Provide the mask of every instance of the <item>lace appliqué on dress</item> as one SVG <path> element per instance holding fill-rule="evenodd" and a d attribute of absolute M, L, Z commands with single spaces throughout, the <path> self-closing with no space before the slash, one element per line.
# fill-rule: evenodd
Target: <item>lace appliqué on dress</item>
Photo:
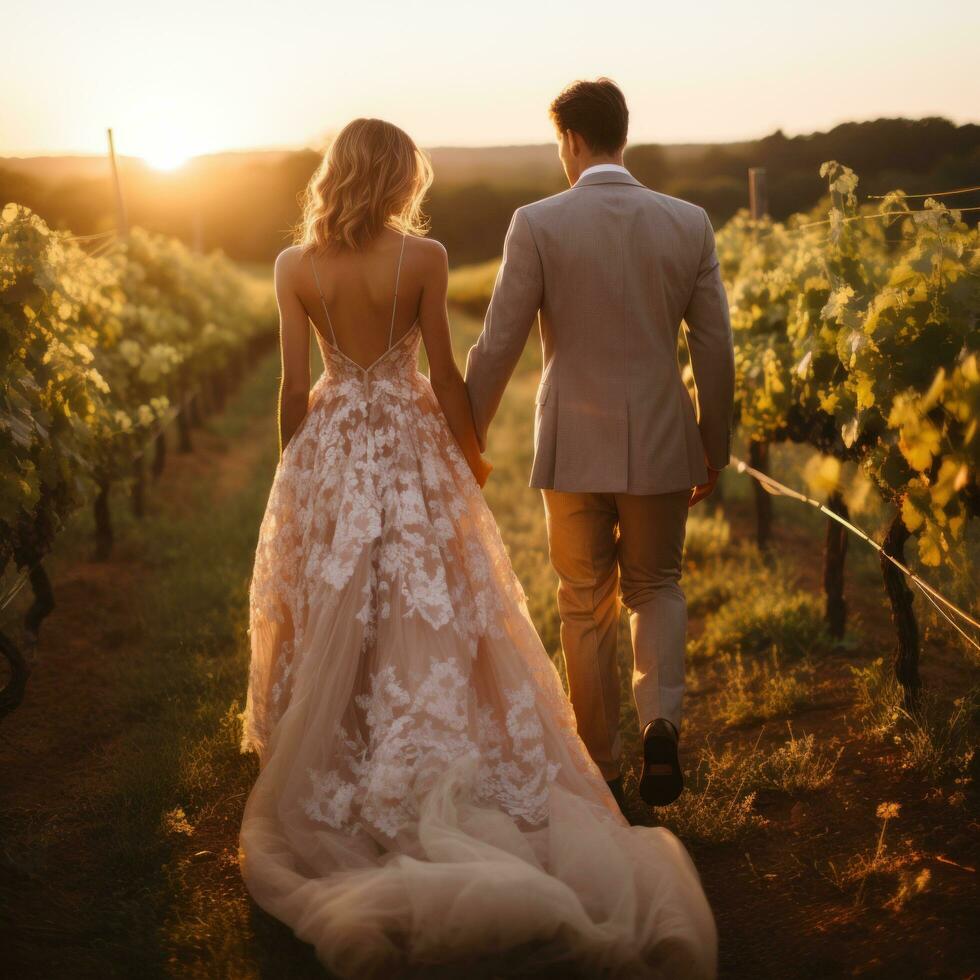
<path fill-rule="evenodd" d="M 312 388 L 308 412 L 286 449 L 275 476 L 259 534 L 250 591 L 251 628 L 289 635 L 296 650 L 303 650 L 311 603 L 320 608 L 342 596 L 363 562 L 370 562 L 369 582 L 359 589 L 360 605 L 353 615 L 363 626 L 365 647 L 374 641 L 397 600 L 398 616 L 417 617 L 434 629 L 450 628 L 475 657 L 480 636 L 498 636 L 508 607 L 526 600 L 481 492 L 453 438 L 427 378 L 416 370 L 420 332 L 414 328 L 372 369 L 368 383 L 354 364 L 321 343 L 327 369 Z M 260 747 L 288 704 L 286 672 L 300 667 L 288 660 L 271 664 L 253 656 L 243 745 Z"/>
<path fill-rule="evenodd" d="M 472 763 L 472 776 L 468 788 L 473 801 L 498 806 L 531 826 L 543 823 L 547 819 L 549 789 L 561 766 L 548 760 L 531 684 L 506 693 L 506 715 L 501 719 L 489 705 L 478 706 L 468 675 L 453 659 L 434 662 L 426 674 L 413 682 L 411 695 L 391 665 L 372 675 L 369 693 L 355 697 L 362 732 L 340 729 L 336 767 L 328 771 L 308 770 L 313 792 L 302 804 L 309 818 L 353 835 L 366 824 L 391 838 L 416 823 L 419 803 L 450 766 L 463 768 Z"/>

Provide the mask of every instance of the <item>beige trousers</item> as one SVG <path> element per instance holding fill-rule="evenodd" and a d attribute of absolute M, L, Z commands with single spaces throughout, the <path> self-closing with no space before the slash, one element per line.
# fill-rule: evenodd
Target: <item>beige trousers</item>
<path fill-rule="evenodd" d="M 664 716 L 680 729 L 687 619 L 686 599 L 679 583 L 690 490 L 648 495 L 543 491 L 551 560 L 559 578 L 558 605 L 561 622 L 561 643 L 579 735 L 607 780 L 620 775 L 620 684 L 617 654 L 617 635 L 621 604 L 629 609 L 633 654 L 632 688 L 641 730 L 653 719 Z"/>

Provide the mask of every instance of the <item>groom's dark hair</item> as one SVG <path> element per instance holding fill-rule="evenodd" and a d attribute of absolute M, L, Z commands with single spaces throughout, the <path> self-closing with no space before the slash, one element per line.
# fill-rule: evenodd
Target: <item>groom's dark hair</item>
<path fill-rule="evenodd" d="M 625 145 L 627 137 L 629 113 L 623 93 L 610 78 L 601 77 L 593 81 L 577 81 L 566 87 L 550 105 L 550 115 L 559 132 L 563 134 L 570 129 L 581 135 L 593 153 L 615 153 Z"/>

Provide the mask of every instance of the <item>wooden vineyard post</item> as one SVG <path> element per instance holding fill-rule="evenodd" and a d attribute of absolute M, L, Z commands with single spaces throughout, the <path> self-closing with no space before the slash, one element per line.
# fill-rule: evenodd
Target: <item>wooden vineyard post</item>
<path fill-rule="evenodd" d="M 54 593 L 50 578 L 39 560 L 32 565 L 29 578 L 34 596 L 34 600 L 25 614 L 24 622 L 32 644 L 36 644 L 41 624 L 46 617 L 52 612 L 55 606 Z"/>
<path fill-rule="evenodd" d="M 113 132 L 110 127 L 107 131 L 109 154 L 117 211 L 117 232 L 122 239 L 128 236 L 128 219 L 115 150 Z"/>
<path fill-rule="evenodd" d="M 5 676 L 0 670 L 0 720 L 22 703 L 25 694 L 42 621 L 54 608 L 54 596 L 51 583 L 37 553 L 26 556 L 25 560 L 32 563 L 27 574 L 34 594 L 34 600 L 23 617 L 27 640 L 26 649 L 22 649 L 4 634 L 0 632 L 0 660 L 6 663 Z"/>
<path fill-rule="evenodd" d="M 753 220 L 762 220 L 768 213 L 767 171 L 765 167 L 752 167 L 748 169 L 749 189 L 749 203 L 750 215 Z"/>
<path fill-rule="evenodd" d="M 904 564 L 904 546 L 910 535 L 899 511 L 892 520 L 885 539 L 880 560 L 884 585 L 890 601 L 893 621 L 896 628 L 898 643 L 895 662 L 895 675 L 903 689 L 905 709 L 911 713 L 918 709 L 921 684 L 919 673 L 919 637 L 913 602 L 914 594 L 907 584 L 903 572 L 887 559 L 887 554 Z"/>
<path fill-rule="evenodd" d="M 845 632 L 847 608 L 844 592 L 844 582 L 845 560 L 848 544 L 848 533 L 846 528 L 828 516 L 824 558 L 825 619 L 831 636 L 837 639 L 843 638 Z M 828 508 L 845 519 L 849 517 L 848 509 L 839 491 L 835 491 L 829 498 L 827 504 Z"/>
<path fill-rule="evenodd" d="M 761 551 L 766 551 L 771 544 L 773 511 L 772 497 L 758 481 L 753 481 L 753 485 L 756 510 L 756 533 L 757 545 Z M 766 167 L 749 167 L 748 172 L 749 208 L 752 221 L 762 221 L 768 213 L 768 200 L 766 174 Z M 749 440 L 749 453 L 750 465 L 761 472 L 768 474 L 769 442 Z"/>

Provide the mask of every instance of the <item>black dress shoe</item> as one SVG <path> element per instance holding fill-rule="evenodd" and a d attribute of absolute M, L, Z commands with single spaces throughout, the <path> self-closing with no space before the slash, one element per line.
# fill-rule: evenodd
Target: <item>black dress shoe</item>
<path fill-rule="evenodd" d="M 612 780 L 607 780 L 607 785 L 622 813 L 629 819 L 626 807 L 626 800 L 622 776 L 619 776 Z"/>
<path fill-rule="evenodd" d="M 678 732 L 668 719 L 658 718 L 648 724 L 643 732 L 643 752 L 644 758 L 643 771 L 639 786 L 640 797 L 650 806 L 665 806 L 675 801 L 683 791 L 683 778 L 678 756 Z"/>

